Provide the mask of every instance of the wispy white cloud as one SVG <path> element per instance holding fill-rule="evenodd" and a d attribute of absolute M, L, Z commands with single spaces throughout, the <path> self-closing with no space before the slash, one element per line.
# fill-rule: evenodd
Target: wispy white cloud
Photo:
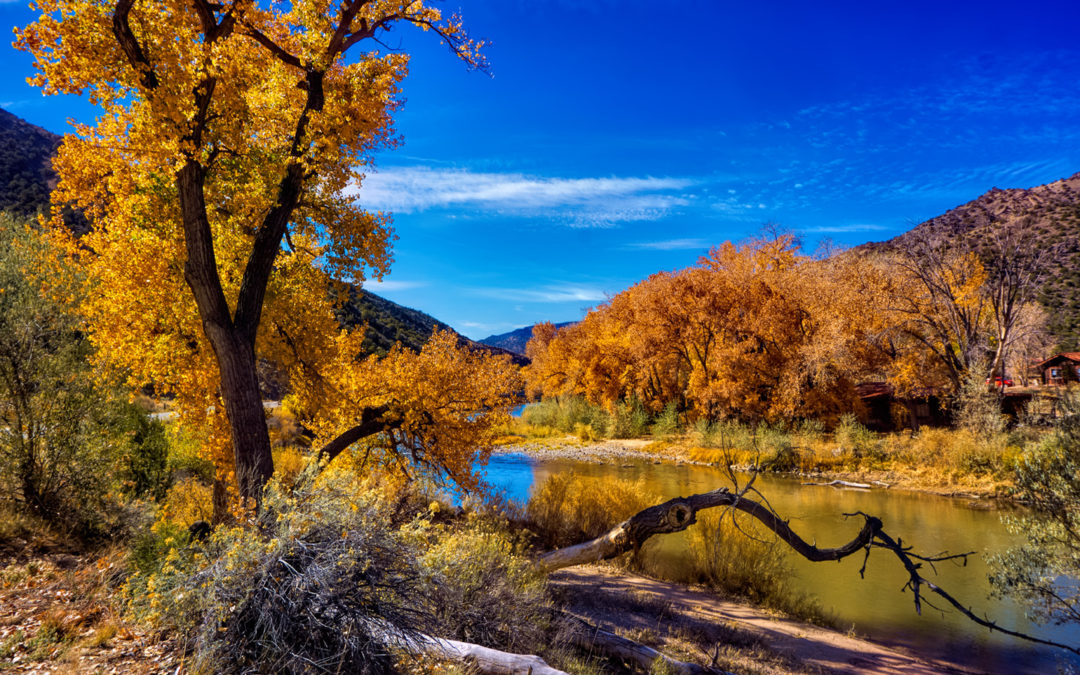
<path fill-rule="evenodd" d="M 403 213 L 410 213 L 441 208 L 463 209 L 507 216 L 534 217 L 543 216 L 572 227 L 608 227 L 625 222 L 655 220 L 664 217 L 673 210 L 690 202 L 681 191 L 695 184 L 693 179 L 672 177 L 611 177 L 565 178 L 535 176 L 518 173 L 477 172 L 463 169 L 449 169 L 419 166 L 415 167 L 388 167 L 367 176 L 360 190 L 352 188 L 352 193 L 367 208 Z"/>
<path fill-rule="evenodd" d="M 844 225 L 830 225 L 813 227 L 802 230 L 804 233 L 813 234 L 842 233 L 874 232 L 887 230 L 892 228 L 882 225 L 876 224 L 848 224 Z"/>
<path fill-rule="evenodd" d="M 489 334 L 495 334 L 501 332 L 507 332 L 517 327 L 513 324 L 504 322 L 491 323 L 463 320 L 456 323 L 461 328 L 470 331 L 483 332 Z"/>
<path fill-rule="evenodd" d="M 484 297 L 515 302 L 538 303 L 582 302 L 596 303 L 607 299 L 607 295 L 599 289 L 570 284 L 557 284 L 533 288 L 481 288 L 473 289 L 474 294 Z"/>
<path fill-rule="evenodd" d="M 399 280 L 386 280 L 382 281 L 365 281 L 363 285 L 365 289 L 375 293 L 380 293 L 409 290 L 426 286 L 426 282 Z"/>
<path fill-rule="evenodd" d="M 705 240 L 698 238 L 682 238 L 657 241 L 630 243 L 625 247 L 630 249 L 668 251 L 675 250 L 690 250 L 706 248 L 708 245 Z"/>

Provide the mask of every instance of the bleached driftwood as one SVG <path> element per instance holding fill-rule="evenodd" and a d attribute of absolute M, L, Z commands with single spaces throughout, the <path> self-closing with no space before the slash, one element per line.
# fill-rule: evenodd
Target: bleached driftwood
<path fill-rule="evenodd" d="M 815 482 L 805 482 L 801 484 L 804 486 L 821 486 L 844 487 L 860 489 L 871 489 L 873 485 L 866 483 L 862 483 L 840 480 L 832 480 L 834 481 L 821 483 Z"/>
<path fill-rule="evenodd" d="M 568 675 L 565 672 L 551 667 L 540 656 L 509 653 L 475 644 L 420 634 L 413 634 L 407 637 L 394 631 L 383 629 L 376 631 L 381 642 L 388 647 L 401 650 L 409 654 L 425 656 L 436 659 L 464 663 L 482 673 L 494 675 Z"/>
<path fill-rule="evenodd" d="M 430 638 L 415 644 L 420 645 L 426 655 L 436 658 L 466 663 L 475 668 L 480 672 L 503 675 L 567 675 L 565 672 L 551 667 L 540 656 L 508 653 L 474 644 L 439 638 Z"/>

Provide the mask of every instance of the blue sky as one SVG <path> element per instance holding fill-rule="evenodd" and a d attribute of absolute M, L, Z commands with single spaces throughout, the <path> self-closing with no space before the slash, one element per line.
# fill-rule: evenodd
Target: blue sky
<path fill-rule="evenodd" d="M 991 2 L 736 2 L 607 0 L 449 0 L 443 8 L 460 10 L 474 36 L 490 40 L 491 76 L 467 71 L 427 34 L 398 28 L 387 41 L 414 54 L 397 127 L 406 143 L 382 155 L 356 197 L 366 206 L 394 211 L 398 238 L 391 275 L 368 289 L 431 314 L 476 339 L 542 320 L 566 321 L 654 271 L 690 266 L 711 245 L 750 236 L 768 221 L 800 232 L 810 248 L 825 237 L 844 245 L 886 239 L 995 187 L 1029 187 L 1080 172 L 1080 3 L 1073 1 Z M 78 101 L 46 99 L 26 85 L 31 60 L 8 47 L 0 80 L 0 106 L 57 133 L 66 132 L 66 117 L 90 122 L 94 111 Z M 33 19 L 23 2 L 0 1 L 0 20 L 13 27 Z"/>

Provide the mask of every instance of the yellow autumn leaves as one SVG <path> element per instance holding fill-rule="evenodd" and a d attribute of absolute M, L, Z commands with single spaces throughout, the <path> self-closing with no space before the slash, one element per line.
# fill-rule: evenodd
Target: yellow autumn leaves
<path fill-rule="evenodd" d="M 103 109 L 95 125 L 80 125 L 65 138 L 54 163 L 60 180 L 53 194 L 53 239 L 86 274 L 77 293 L 86 328 L 100 363 L 125 374 L 132 388 L 152 385 L 156 395 L 173 397 L 183 423 L 202 432 L 204 453 L 216 463 L 219 478 L 232 482 L 235 430 L 225 418 L 219 356 L 207 338 L 206 309 L 194 302 L 190 254 L 199 260 L 202 288 L 223 296 L 229 315 L 237 315 L 241 296 L 258 303 L 253 349 L 258 363 L 285 376 L 317 444 L 347 424 L 365 405 L 388 405 L 388 421 L 400 422 L 401 438 L 382 438 L 387 459 L 400 451 L 471 485 L 471 465 L 493 421 L 505 413 L 518 386 L 510 365 L 460 349 L 449 336 L 437 336 L 421 355 L 395 350 L 384 360 L 364 360 L 358 336 L 342 333 L 332 306 L 342 281 L 357 283 L 387 272 L 393 235 L 389 215 L 364 211 L 352 195 L 373 152 L 396 144 L 391 115 L 400 107 L 400 83 L 407 73 L 408 55 L 376 51 L 375 32 L 399 22 L 438 32 L 470 66 L 480 65 L 479 44 L 467 39 L 459 22 L 422 2 L 383 0 L 345 4 L 321 0 L 266 4 L 240 0 L 212 4 L 197 0 L 105 4 L 96 0 L 39 0 L 40 19 L 17 33 L 16 46 L 33 54 L 38 73 L 32 81 L 47 94 L 83 94 Z M 268 214 L 290 203 L 283 243 L 270 245 L 272 271 L 264 289 L 243 288 L 263 260 L 254 263 L 261 235 L 273 230 Z M 60 213 L 65 204 L 85 213 L 93 230 L 78 239 L 65 232 Z M 212 269 L 204 269 L 205 247 L 192 254 L 192 233 L 210 229 Z M 195 183 L 181 181 L 181 175 L 198 175 Z M 345 57 L 352 44 L 364 52 Z"/>
<path fill-rule="evenodd" d="M 546 395 L 578 394 L 605 406 L 635 396 L 656 413 L 674 401 L 694 419 L 738 418 L 752 421 L 816 417 L 831 420 L 860 406 L 854 385 L 867 380 L 889 381 L 901 392 L 951 385 L 942 354 L 954 349 L 961 336 L 929 330 L 927 325 L 946 326 L 949 311 L 966 311 L 979 303 L 986 274 L 974 255 L 951 255 L 940 269 L 956 286 L 945 296 L 930 294 L 922 283 L 889 258 L 852 252 L 823 260 L 802 254 L 794 237 L 782 234 L 753 240 L 742 246 L 726 243 L 713 249 L 692 268 L 655 274 L 590 312 L 580 323 L 556 332 L 550 324 L 538 325 L 527 351 L 533 362 L 526 372 L 530 393 Z M 971 320 L 984 335 L 992 316 L 986 311 Z"/>

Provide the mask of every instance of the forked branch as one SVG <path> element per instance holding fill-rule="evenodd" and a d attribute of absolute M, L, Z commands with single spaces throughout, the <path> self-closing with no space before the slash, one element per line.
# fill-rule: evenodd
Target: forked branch
<path fill-rule="evenodd" d="M 850 542 L 835 548 L 820 548 L 807 542 L 791 529 L 787 521 L 766 505 L 723 487 L 706 493 L 677 498 L 641 511 L 596 539 L 546 553 L 540 557 L 540 566 L 548 571 L 614 558 L 637 549 L 652 536 L 682 531 L 697 521 L 697 513 L 708 508 L 722 507 L 737 509 L 752 516 L 803 557 L 811 561 L 837 561 L 863 550 L 867 558 L 872 548 L 892 551 L 910 576 L 905 588 L 912 590 L 916 610 L 920 615 L 923 603 L 933 607 L 924 597 L 923 588 L 939 596 L 966 617 L 986 628 L 1028 641 L 1080 654 L 1080 648 L 1004 628 L 988 618 L 980 617 L 946 591 L 921 575 L 922 565 L 948 561 L 965 561 L 973 553 L 947 554 L 928 556 L 913 553 L 911 547 L 885 533 L 880 519 L 861 512 L 843 515 L 860 516 L 864 519 L 863 527 Z M 865 560 L 859 575 L 866 570 Z"/>

